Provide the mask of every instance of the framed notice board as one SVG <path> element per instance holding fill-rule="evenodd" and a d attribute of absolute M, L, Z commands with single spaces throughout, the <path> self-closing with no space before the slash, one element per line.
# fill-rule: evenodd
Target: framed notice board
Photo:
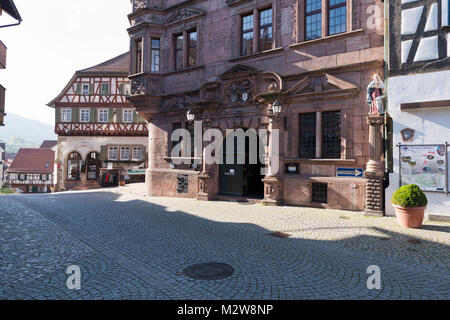
<path fill-rule="evenodd" d="M 439 192 L 448 193 L 448 143 L 442 144 L 429 144 L 405 145 L 399 144 L 399 172 L 400 186 L 410 184 L 417 184 L 423 191 L 432 192 Z"/>

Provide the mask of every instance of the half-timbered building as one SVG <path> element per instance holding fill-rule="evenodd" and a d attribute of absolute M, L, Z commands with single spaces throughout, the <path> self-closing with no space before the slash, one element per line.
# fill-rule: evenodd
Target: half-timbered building
<path fill-rule="evenodd" d="M 0 143 L 0 188 L 2 188 L 5 180 L 5 173 L 4 175 L 6 164 L 6 144 L 4 143 Z"/>
<path fill-rule="evenodd" d="M 22 19 L 15 5 L 13 0 L 0 0 L 0 28 L 15 26 L 21 23 Z M 4 126 L 4 117 L 6 116 L 5 107 L 5 95 L 6 89 L 0 84 L 0 126 Z M 6 57 L 7 49 L 3 42 L 0 39 L 0 69 L 6 69 Z M 8 13 L 2 17 L 2 12 Z"/>
<path fill-rule="evenodd" d="M 448 148 L 447 144 L 450 140 L 450 21 L 449 13 L 450 7 L 448 0 L 389 0 L 389 36 L 386 42 L 389 52 L 388 69 L 389 75 L 387 83 L 388 112 L 392 118 L 391 157 L 388 162 L 389 176 L 389 186 L 386 190 L 386 199 L 390 199 L 394 191 L 401 185 L 412 183 L 419 185 L 425 192 L 429 202 L 426 213 L 432 218 L 440 218 L 450 219 L 450 204 L 448 168 Z M 385 208 L 388 215 L 395 215 L 394 209 L 388 201 Z"/>
<path fill-rule="evenodd" d="M 52 149 L 43 149 L 21 148 L 8 169 L 10 187 L 21 190 L 25 193 L 44 193 L 51 192 L 54 185 L 53 182 L 53 176 L 55 153 Z"/>
<path fill-rule="evenodd" d="M 132 0 L 133 12 L 128 16 L 131 23 L 129 30 L 132 59 L 130 72 L 131 86 L 130 100 L 140 115 L 148 121 L 149 135 L 149 167 L 147 171 L 147 188 L 150 195 L 186 197 L 208 200 L 213 198 L 256 197 L 268 204 L 284 204 L 365 210 L 366 184 L 364 169 L 369 157 L 368 126 L 365 119 L 368 111 L 364 93 L 373 73 L 383 74 L 383 6 L 381 0 L 226 0 L 218 1 Z M 203 141 L 187 155 L 172 153 L 175 143 L 170 139 L 177 129 L 185 128 L 194 133 L 192 118 L 202 122 L 202 129 L 197 136 L 212 128 L 226 137 L 227 129 L 266 130 L 268 143 L 258 151 L 265 158 L 256 165 L 247 161 L 243 164 L 206 163 L 205 156 L 210 141 Z M 250 141 L 244 150 L 232 149 L 226 150 L 225 137 L 217 151 L 221 155 L 229 154 L 249 158 Z M 275 152 L 280 161 L 271 161 Z M 267 170 L 263 175 L 260 169 L 265 166 Z"/>
<path fill-rule="evenodd" d="M 47 105 L 55 109 L 55 132 L 58 136 L 57 157 L 57 190 L 88 188 L 111 185 L 117 185 L 121 179 L 126 182 L 139 181 L 144 181 L 145 177 L 146 157 L 146 149 L 148 138 L 147 126 L 145 120 L 139 117 L 127 99 L 129 92 L 129 81 L 128 76 L 130 60 L 128 52 L 93 67 L 77 71 L 70 81 L 59 95 Z"/>

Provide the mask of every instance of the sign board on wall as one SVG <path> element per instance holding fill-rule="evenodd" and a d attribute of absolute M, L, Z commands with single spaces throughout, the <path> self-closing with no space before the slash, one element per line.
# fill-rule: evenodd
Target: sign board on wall
<path fill-rule="evenodd" d="M 362 168 L 337 168 L 336 171 L 336 175 L 339 177 L 358 177 L 362 178 L 364 175 L 364 169 Z"/>
<path fill-rule="evenodd" d="M 399 145 L 399 150 L 400 186 L 410 184 L 417 184 L 423 191 L 438 192 L 444 192 L 448 193 L 448 175 L 447 144 L 428 145 Z"/>

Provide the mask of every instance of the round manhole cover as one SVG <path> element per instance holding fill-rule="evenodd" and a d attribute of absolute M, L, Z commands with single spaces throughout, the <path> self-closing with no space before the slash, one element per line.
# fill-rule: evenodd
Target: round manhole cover
<path fill-rule="evenodd" d="M 234 271 L 233 267 L 227 264 L 218 262 L 205 262 L 207 263 L 202 263 L 189 266 L 183 272 L 185 276 L 201 280 L 218 280 L 226 278 L 232 275 Z"/>

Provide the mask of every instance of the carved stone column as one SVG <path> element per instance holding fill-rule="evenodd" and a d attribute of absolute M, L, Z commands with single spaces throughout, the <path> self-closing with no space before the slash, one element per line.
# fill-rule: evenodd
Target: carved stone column
<path fill-rule="evenodd" d="M 275 132 L 280 130 L 280 123 L 281 119 L 273 116 L 269 115 L 270 119 L 269 126 L 268 161 L 267 164 L 268 170 L 267 174 L 262 181 L 264 184 L 264 198 L 262 202 L 263 204 L 272 205 L 277 205 L 281 203 L 282 197 L 282 185 L 280 177 L 281 164 L 280 161 L 280 152 L 282 145 L 281 138 L 281 134 L 274 134 Z"/>
<path fill-rule="evenodd" d="M 366 171 L 365 175 L 366 179 L 366 206 L 365 215 L 378 216 L 384 216 L 383 195 L 383 189 L 384 167 L 381 157 L 382 157 L 382 135 L 381 128 L 383 124 L 383 115 L 371 115 L 367 117 L 367 122 L 369 126 L 369 160 L 366 167 Z"/>

